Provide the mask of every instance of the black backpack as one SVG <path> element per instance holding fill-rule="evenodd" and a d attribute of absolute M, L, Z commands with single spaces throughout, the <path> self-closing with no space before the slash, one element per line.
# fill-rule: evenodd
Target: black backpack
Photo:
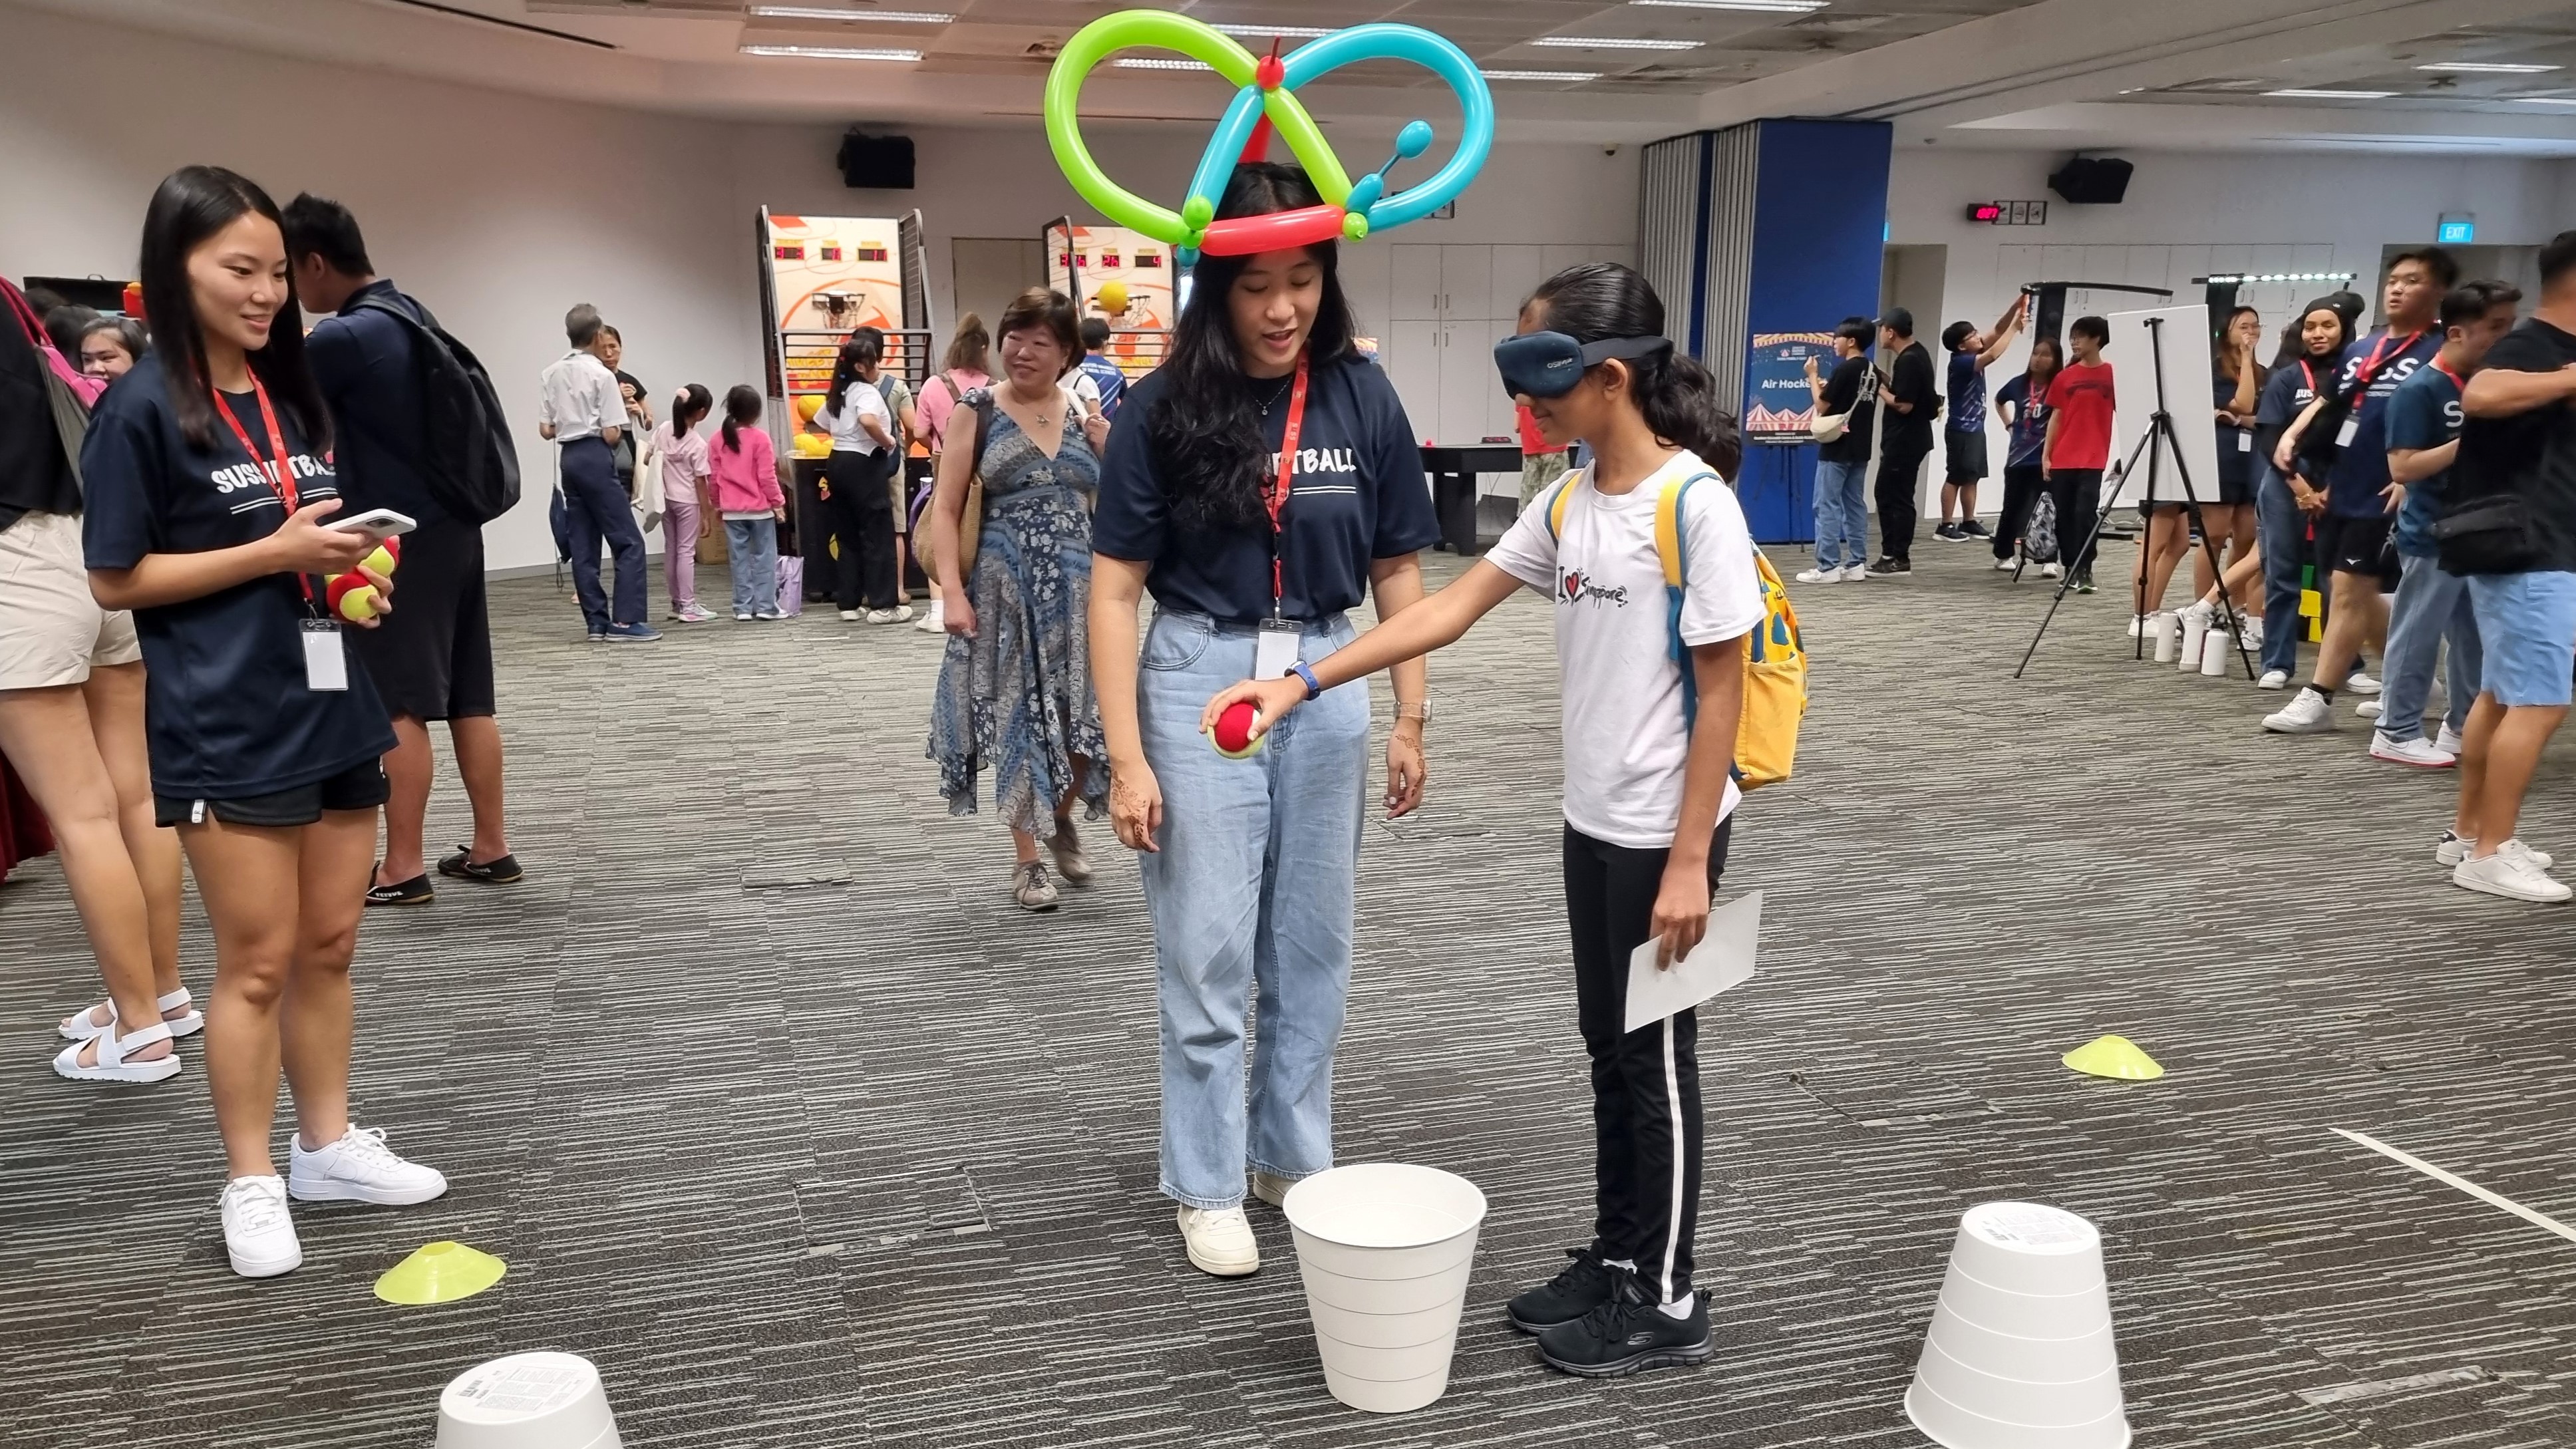
<path fill-rule="evenodd" d="M 457 520 L 477 526 L 507 513 L 522 497 L 517 455 L 497 393 L 484 367 L 466 346 L 444 330 L 423 307 L 417 317 L 384 296 L 360 298 L 356 307 L 396 318 L 410 333 L 422 400 L 425 455 L 417 460 L 435 502 Z"/>

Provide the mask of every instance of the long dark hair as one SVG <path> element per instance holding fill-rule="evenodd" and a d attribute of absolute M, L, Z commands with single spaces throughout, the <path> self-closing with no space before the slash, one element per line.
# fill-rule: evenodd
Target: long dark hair
<path fill-rule="evenodd" d="M 725 400 L 725 420 L 721 429 L 724 445 L 730 451 L 739 451 L 738 433 L 740 429 L 756 421 L 761 415 L 763 405 L 760 393 L 747 384 L 737 384 L 728 390 Z"/>
<path fill-rule="evenodd" d="M 2230 336 L 2235 322 L 2240 316 L 2253 315 L 2259 317 L 2259 309 L 2249 305 L 2238 305 L 2231 308 L 2212 341 L 2213 375 L 2223 379 L 2232 379 L 2228 369 L 2231 358 Z M 2257 387 L 2261 386 L 2267 370 L 2257 357 L 2255 361 Z"/>
<path fill-rule="evenodd" d="M 2025 366 L 2025 377 L 2032 379 L 2038 384 L 2034 391 L 2040 394 L 2034 401 L 2044 401 L 2045 386 L 2064 366 L 2064 346 L 2053 336 L 2042 335 L 2033 339 L 2028 360 Z M 2050 361 L 2046 374 L 2038 373 L 2037 364 L 2042 347 L 2047 349 Z"/>
<path fill-rule="evenodd" d="M 668 421 L 675 439 L 688 433 L 698 420 L 713 408 L 712 393 L 703 384 L 691 383 L 678 390 L 673 399 Z"/>
<path fill-rule="evenodd" d="M 151 319 L 165 370 L 165 387 L 183 437 L 194 451 L 205 452 L 213 447 L 213 393 L 204 340 L 187 274 L 187 260 L 192 251 L 246 213 L 255 212 L 283 229 L 280 210 L 267 193 L 250 180 L 224 168 L 191 165 L 171 173 L 157 188 L 147 209 L 140 246 L 140 277 L 146 315 Z M 246 355 L 249 369 L 294 420 L 307 445 L 318 454 L 331 447 L 330 420 L 306 361 L 303 320 L 290 283 L 277 282 L 284 295 L 265 346 Z"/>
<path fill-rule="evenodd" d="M 1177 321 L 1159 375 L 1169 379 L 1145 420 L 1151 459 L 1175 524 L 1186 531 L 1244 529 L 1267 521 L 1262 492 L 1271 464 L 1256 393 L 1243 369 L 1231 313 L 1231 292 L 1252 258 L 1202 255 L 1192 271 L 1192 299 Z M 1320 204 L 1320 196 L 1303 171 L 1287 164 L 1260 162 L 1237 165 L 1214 214 L 1219 219 L 1259 215 Z M 1333 364 L 1354 355 L 1352 313 L 1338 278 L 1338 244 L 1328 239 L 1305 249 L 1321 273 L 1321 292 L 1306 347 L 1311 364 Z"/>
<path fill-rule="evenodd" d="M 863 370 L 880 362 L 883 351 L 883 334 L 872 328 L 862 328 L 854 332 L 839 349 L 832 378 L 826 396 L 829 406 L 837 412 L 846 406 L 846 390 L 852 383 L 860 380 Z"/>
<path fill-rule="evenodd" d="M 1631 394 L 1657 441 L 1690 450 L 1721 475 L 1732 479 L 1742 458 L 1735 417 L 1720 404 L 1715 379 L 1699 361 L 1676 347 L 1625 361 L 1632 375 Z M 1587 343 L 1606 339 L 1664 335 L 1665 311 L 1660 298 L 1640 274 L 1618 263 L 1589 263 L 1569 268 L 1544 281 L 1529 299 L 1542 308 L 1547 328 Z"/>

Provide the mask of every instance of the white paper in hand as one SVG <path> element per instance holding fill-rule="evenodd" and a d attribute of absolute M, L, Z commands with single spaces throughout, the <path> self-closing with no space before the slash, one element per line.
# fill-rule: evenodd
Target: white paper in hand
<path fill-rule="evenodd" d="M 1649 939 L 1632 953 L 1626 1000 L 1624 1031 L 1634 1031 L 1702 1003 L 1754 976 L 1763 895 L 1757 891 L 1711 910 L 1705 935 L 1697 947 L 1667 970 L 1657 968 L 1658 939 Z"/>

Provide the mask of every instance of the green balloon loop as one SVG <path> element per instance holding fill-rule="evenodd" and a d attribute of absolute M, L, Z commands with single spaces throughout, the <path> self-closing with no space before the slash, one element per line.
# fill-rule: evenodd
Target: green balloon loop
<path fill-rule="evenodd" d="M 1186 201 L 1181 213 L 1182 222 L 1194 232 L 1202 230 L 1213 220 L 1214 204 L 1207 197 L 1193 195 Z"/>
<path fill-rule="evenodd" d="M 1254 84 L 1258 63 L 1248 51 L 1224 35 L 1189 17 L 1162 11 L 1130 10 L 1104 16 L 1083 27 L 1067 44 L 1050 71 L 1044 97 L 1044 125 L 1057 162 L 1076 192 L 1112 221 L 1164 242 L 1195 246 L 1199 230 L 1173 211 L 1135 196 L 1112 181 L 1088 153 L 1080 134 L 1076 110 L 1082 82 L 1100 61 L 1116 50 L 1148 47 L 1173 51 L 1204 63 L 1237 88 Z M 1301 106 L 1296 109 L 1314 148 L 1326 159 L 1337 178 L 1341 169 Z M 1274 120 L 1295 153 L 1315 171 L 1307 149 L 1278 122 L 1275 110 Z M 1347 195 L 1348 181 L 1342 178 L 1340 194 Z"/>

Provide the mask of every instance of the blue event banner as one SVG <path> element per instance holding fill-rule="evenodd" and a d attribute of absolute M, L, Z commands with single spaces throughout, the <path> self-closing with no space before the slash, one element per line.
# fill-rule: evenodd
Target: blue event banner
<path fill-rule="evenodd" d="M 1753 334 L 1747 365 L 1743 433 L 1754 441 L 1811 442 L 1810 425 L 1815 401 L 1806 376 L 1806 363 L 1813 358 L 1821 374 L 1829 375 L 1839 359 L 1835 356 L 1833 331 Z"/>

